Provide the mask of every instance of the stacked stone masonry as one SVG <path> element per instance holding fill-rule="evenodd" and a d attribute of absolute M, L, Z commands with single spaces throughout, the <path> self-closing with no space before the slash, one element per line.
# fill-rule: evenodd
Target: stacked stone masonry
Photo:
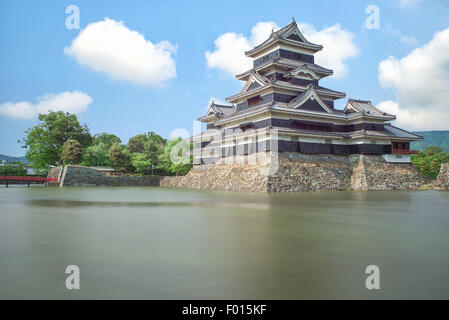
<path fill-rule="evenodd" d="M 165 184 L 161 182 L 161 186 L 165 186 L 209 190 L 249 192 L 283 192 L 306 191 L 335 191 L 356 190 L 360 191 L 381 190 L 415 190 L 427 182 L 412 164 L 388 163 L 380 156 L 372 155 L 357 155 L 345 156 L 321 154 L 313 155 L 286 152 L 279 153 L 278 157 L 272 154 L 264 157 L 256 163 L 242 160 L 227 164 L 209 164 L 193 167 L 187 175 L 169 184 Z"/>
<path fill-rule="evenodd" d="M 151 176 L 110 176 L 91 168 L 82 166 L 68 165 L 64 167 L 60 180 L 59 178 L 59 186 L 63 187 L 70 186 L 159 186 L 159 177 Z"/>
<path fill-rule="evenodd" d="M 416 190 L 427 182 L 412 164 L 388 163 L 380 156 L 372 155 L 355 155 L 345 156 L 324 154 L 314 155 L 284 152 L 286 153 L 262 153 L 251 156 L 241 156 L 231 159 L 224 159 L 222 163 L 194 166 L 186 176 L 178 177 L 130 176 L 108 176 L 92 168 L 71 165 L 65 166 L 63 170 L 55 168 L 50 171 L 49 176 L 59 178 L 59 186 L 154 186 L 226 191 L 249 192 L 284 192 L 307 191 L 336 191 L 355 190 L 359 191 L 392 190 Z M 447 164 L 442 167 L 440 175 L 435 183 L 435 188 L 447 191 L 449 184 L 449 168 Z"/>
<path fill-rule="evenodd" d="M 449 163 L 442 163 L 441 168 L 438 176 L 432 184 L 433 188 L 437 190 L 442 190 L 449 191 Z"/>

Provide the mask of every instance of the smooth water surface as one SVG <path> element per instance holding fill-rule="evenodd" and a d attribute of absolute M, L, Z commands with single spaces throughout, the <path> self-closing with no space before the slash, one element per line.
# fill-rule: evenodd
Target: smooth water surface
<path fill-rule="evenodd" d="M 83 188 L 1 187 L 0 192 L 0 298 L 5 299 L 110 299 L 310 299 L 449 298 L 449 193 L 432 191 L 398 192 L 342 192 L 265 194 L 206 192 L 157 188 Z M 81 290 L 66 290 L 65 267 L 73 264 L 80 267 Z M 365 286 L 365 267 L 376 264 L 380 269 L 380 290 L 367 290 Z"/>

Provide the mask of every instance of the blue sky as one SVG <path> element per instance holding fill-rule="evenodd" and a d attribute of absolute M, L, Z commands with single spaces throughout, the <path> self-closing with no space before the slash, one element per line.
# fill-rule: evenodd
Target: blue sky
<path fill-rule="evenodd" d="M 17 118 L 18 102 L 27 102 L 25 110 L 39 107 L 38 102 L 63 93 L 82 93 L 81 102 L 88 106 L 77 113 L 82 123 L 87 123 L 92 133 L 109 132 L 118 135 L 125 144 L 131 136 L 153 130 L 167 139 L 175 128 L 184 128 L 192 132 L 192 120 L 204 114 L 211 96 L 221 100 L 238 92 L 243 85 L 222 68 L 208 64 L 206 53 L 218 51 L 215 42 L 222 34 L 233 33 L 244 38 L 250 38 L 252 28 L 261 22 L 274 22 L 279 28 L 289 24 L 293 15 L 299 25 L 305 22 L 316 36 L 338 24 L 340 28 L 335 35 L 346 35 L 358 53 L 341 57 L 347 74 L 323 80 L 321 85 L 347 93 L 347 98 L 340 100 L 336 106 L 343 106 L 349 97 L 369 100 L 404 115 L 403 127 L 410 129 L 447 129 L 448 107 L 441 103 L 448 93 L 449 55 L 447 36 L 443 31 L 449 29 L 449 2 L 444 0 L 350 1 L 282 1 L 282 5 L 272 1 L 41 1 L 15 1 L 0 2 L 0 38 L 2 43 L 0 53 L 0 153 L 19 156 L 25 153 L 17 142 L 23 135 L 24 130 L 36 124 L 37 117 L 30 114 Z M 116 66 L 104 65 L 113 71 L 96 70 L 95 63 L 105 61 L 103 57 L 92 60 L 82 42 L 77 49 L 72 43 L 88 25 L 104 21 L 106 17 L 117 23 L 122 20 L 125 28 L 136 31 L 153 44 L 163 41 L 162 50 L 164 58 L 169 59 L 165 68 L 157 67 L 155 73 L 151 62 L 142 73 L 131 72 L 124 78 L 112 76 Z M 429 103 L 429 111 L 420 119 L 413 116 L 426 99 L 428 81 L 416 82 L 419 77 L 427 71 L 437 72 L 429 78 L 442 83 L 438 88 L 438 99 Z M 65 12 L 67 5 L 77 5 L 80 11 L 80 30 L 68 30 L 64 22 L 68 16 Z M 372 30 L 365 28 L 366 8 L 370 5 L 377 5 L 380 11 L 380 28 Z M 431 67 L 427 64 L 415 70 L 416 62 L 430 55 Z M 431 121 L 437 112 L 446 114 L 438 121 Z M 72 54 L 63 53 L 65 47 L 72 48 Z M 132 80 L 144 75 L 146 80 Z M 416 107 L 410 99 L 421 102 Z M 137 53 L 130 50 L 130 57 Z M 382 71 L 378 67 L 383 60 Z M 323 65 L 332 69 L 333 65 Z"/>

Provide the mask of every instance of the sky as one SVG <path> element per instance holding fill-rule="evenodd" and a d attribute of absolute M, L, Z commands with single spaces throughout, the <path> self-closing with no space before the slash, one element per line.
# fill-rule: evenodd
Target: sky
<path fill-rule="evenodd" d="M 265 40 L 271 32 L 290 23 L 294 17 L 301 31 L 309 41 L 323 45 L 324 49 L 316 55 L 316 63 L 334 70 L 334 75 L 321 81 L 322 86 L 347 93 L 347 97 L 336 102 L 336 108 L 343 108 L 348 98 L 368 100 L 383 110 L 399 116 L 395 124 L 409 130 L 449 130 L 449 0 L 403 0 L 281 1 L 148 1 L 49 1 L 2 0 L 0 6 L 0 153 L 18 157 L 25 154 L 17 140 L 23 138 L 25 130 L 37 124 L 37 115 L 52 110 L 61 110 L 78 114 L 81 123 L 86 123 L 92 134 L 104 132 L 117 134 L 125 144 L 135 134 L 153 131 L 168 139 L 175 129 L 181 128 L 192 134 L 194 120 L 204 115 L 211 100 L 220 101 L 239 92 L 244 84 L 233 76 L 250 68 L 251 60 L 244 56 L 244 51 Z"/>

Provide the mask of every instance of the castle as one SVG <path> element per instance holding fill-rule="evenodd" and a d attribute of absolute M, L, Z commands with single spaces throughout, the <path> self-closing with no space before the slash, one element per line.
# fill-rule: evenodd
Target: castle
<path fill-rule="evenodd" d="M 207 113 L 198 120 L 206 124 L 206 130 L 192 138 L 194 143 L 194 167 L 179 186 L 207 189 L 242 191 L 288 191 L 321 190 L 379 190 L 416 189 L 422 181 L 416 170 L 410 163 L 410 154 L 417 152 L 410 150 L 410 141 L 422 140 L 422 137 L 392 125 L 391 121 L 395 120 L 396 116 L 378 109 L 369 101 L 349 99 L 343 110 L 335 109 L 334 101 L 346 97 L 344 93 L 320 86 L 320 79 L 333 75 L 333 71 L 315 64 L 314 54 L 324 48 L 320 45 L 309 42 L 301 33 L 294 19 L 289 25 L 272 33 L 267 40 L 245 53 L 249 57 L 253 59 L 253 68 L 236 76 L 239 80 L 247 82 L 240 92 L 225 99 L 230 105 L 210 104 Z"/>
<path fill-rule="evenodd" d="M 278 152 L 296 152 L 308 154 L 333 154 L 340 155 L 361 154 L 382 155 L 387 162 L 410 163 L 410 142 L 423 139 L 421 137 L 391 125 L 390 121 L 395 120 L 396 116 L 378 109 L 369 101 L 349 99 L 344 110 L 334 109 L 334 101 L 345 97 L 345 93 L 332 90 L 318 85 L 321 79 L 332 75 L 333 71 L 315 64 L 314 53 L 322 50 L 322 46 L 310 42 L 302 35 L 294 20 L 289 25 L 271 34 L 267 40 L 244 54 L 253 59 L 253 68 L 235 77 L 247 83 L 240 92 L 226 99 L 231 105 L 220 105 L 212 102 L 206 114 L 198 119 L 207 124 L 207 130 L 195 141 L 201 144 L 201 153 L 196 153 L 195 164 L 214 163 L 219 158 L 274 150 Z M 223 135 L 223 139 L 216 139 L 218 129 Z"/>

